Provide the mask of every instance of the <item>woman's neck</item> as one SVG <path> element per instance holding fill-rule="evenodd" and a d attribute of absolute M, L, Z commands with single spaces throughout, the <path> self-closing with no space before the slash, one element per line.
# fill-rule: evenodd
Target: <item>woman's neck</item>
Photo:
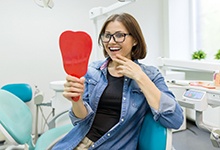
<path fill-rule="evenodd" d="M 117 68 L 120 64 L 117 63 L 113 61 L 110 61 L 108 65 L 108 70 L 111 75 L 115 77 L 122 77 L 123 75 L 118 73 Z"/>

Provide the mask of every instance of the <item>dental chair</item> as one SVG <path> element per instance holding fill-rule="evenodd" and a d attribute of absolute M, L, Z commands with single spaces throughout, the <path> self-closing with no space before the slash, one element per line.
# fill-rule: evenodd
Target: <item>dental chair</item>
<path fill-rule="evenodd" d="M 156 122 L 153 118 L 153 113 L 152 115 L 151 111 L 148 111 L 144 119 L 141 130 L 139 138 L 138 149 L 139 150 L 171 150 L 172 148 L 172 130 L 164 127 L 158 122 Z"/>
<path fill-rule="evenodd" d="M 32 89 L 30 85 L 26 83 L 10 83 L 12 84 L 7 84 L 1 87 L 1 89 L 8 91 L 12 93 L 18 97 L 24 102 L 28 102 L 31 101 L 32 97 Z"/>
<path fill-rule="evenodd" d="M 14 145 L 22 145 L 21 149 L 30 150 L 45 150 L 49 149 L 60 139 L 73 128 L 72 124 L 69 124 L 62 126 L 54 128 L 43 133 L 38 139 L 36 143 L 37 144 L 34 144 L 32 136 L 32 122 L 33 124 L 32 114 L 29 108 L 21 99 L 10 92 L 2 89 L 0 89 L 0 129 L 7 139 L 8 143 L 10 143 L 10 145 L 5 149 L 8 150 L 12 149 Z"/>
<path fill-rule="evenodd" d="M 34 104 L 36 105 L 36 109 L 35 132 L 35 140 L 34 142 L 35 144 L 38 137 L 38 119 L 39 109 L 40 109 L 43 116 L 43 118 L 45 122 L 48 126 L 49 129 L 51 129 L 55 127 L 56 118 L 57 120 L 62 114 L 53 118 L 52 119 L 50 122 L 47 121 L 45 116 L 44 115 L 42 111 L 43 110 L 39 108 L 42 106 L 47 106 L 52 108 L 52 113 L 54 116 L 54 110 L 51 106 L 51 103 L 43 103 L 43 98 L 44 100 L 43 93 L 36 87 L 38 86 L 35 86 L 35 90 L 34 94 L 31 86 L 30 85 L 30 84 L 24 83 L 8 83 L 10 84 L 6 84 L 0 88 L 2 89 L 10 92 L 16 96 L 21 100 L 26 103 L 27 102 L 31 101 L 33 96 Z"/>
<path fill-rule="evenodd" d="M 12 93 L 18 97 L 21 98 L 19 99 L 26 103 L 27 102 L 31 101 L 32 97 L 32 89 L 30 85 L 25 83 L 9 83 L 11 84 L 6 84 L 1 87 L 1 89 L 8 91 Z M 0 146 L 0 150 L 3 149 L 1 148 L 6 146 L 5 140 L 5 136 L 0 132 L 1 139 L 1 143 L 5 143 L 4 145 L 2 145 Z"/>

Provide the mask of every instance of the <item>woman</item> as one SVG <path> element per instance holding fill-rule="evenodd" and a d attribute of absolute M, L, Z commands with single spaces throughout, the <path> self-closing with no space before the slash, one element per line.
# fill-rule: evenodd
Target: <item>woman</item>
<path fill-rule="evenodd" d="M 102 28 L 98 38 L 99 44 L 103 46 L 104 54 L 107 60 L 94 62 L 90 64 L 86 76 L 79 79 L 69 75 L 67 75 L 63 96 L 72 102 L 72 107 L 70 113 L 70 118 L 74 127 L 65 137 L 54 146 L 53 149 L 61 150 L 69 150 L 92 149 L 103 150 L 107 149 L 111 150 L 126 149 L 133 150 L 137 149 L 138 139 L 144 116 L 149 109 L 152 111 L 155 120 L 160 122 L 164 126 L 168 128 L 178 129 L 181 125 L 183 121 L 183 116 L 181 108 L 175 99 L 173 94 L 169 91 L 162 75 L 155 67 L 144 65 L 138 62 L 138 59 L 143 59 L 146 55 L 146 44 L 141 30 L 137 22 L 134 17 L 126 13 L 114 14 L 107 19 Z M 79 101 L 75 102 L 71 98 L 80 96 Z"/>

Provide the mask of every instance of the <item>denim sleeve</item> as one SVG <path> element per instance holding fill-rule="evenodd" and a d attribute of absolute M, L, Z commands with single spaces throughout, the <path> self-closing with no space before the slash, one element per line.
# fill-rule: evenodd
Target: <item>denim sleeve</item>
<path fill-rule="evenodd" d="M 93 114 L 93 111 L 90 106 L 89 106 L 87 102 L 84 101 L 84 105 L 86 108 L 88 112 L 87 116 L 83 119 L 76 117 L 71 108 L 69 111 L 69 116 L 71 121 L 74 126 L 78 123 L 79 123 L 88 118 L 88 115 L 89 117 L 92 112 Z"/>
<path fill-rule="evenodd" d="M 159 110 L 156 110 L 151 107 L 152 112 L 154 116 L 155 121 L 159 121 L 162 125 L 168 128 L 178 129 L 182 124 L 183 122 L 183 113 L 182 109 L 176 100 L 165 94 L 166 93 L 161 92 L 161 96 Z"/>

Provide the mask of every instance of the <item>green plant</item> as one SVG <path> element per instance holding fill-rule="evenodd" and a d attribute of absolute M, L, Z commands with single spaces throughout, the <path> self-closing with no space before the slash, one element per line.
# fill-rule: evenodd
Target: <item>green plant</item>
<path fill-rule="evenodd" d="M 220 60 L 220 48 L 217 53 L 215 55 L 215 59 Z"/>
<path fill-rule="evenodd" d="M 199 60 L 207 58 L 206 57 L 206 53 L 204 51 L 200 50 L 196 51 L 192 54 L 192 59 L 198 59 Z"/>

